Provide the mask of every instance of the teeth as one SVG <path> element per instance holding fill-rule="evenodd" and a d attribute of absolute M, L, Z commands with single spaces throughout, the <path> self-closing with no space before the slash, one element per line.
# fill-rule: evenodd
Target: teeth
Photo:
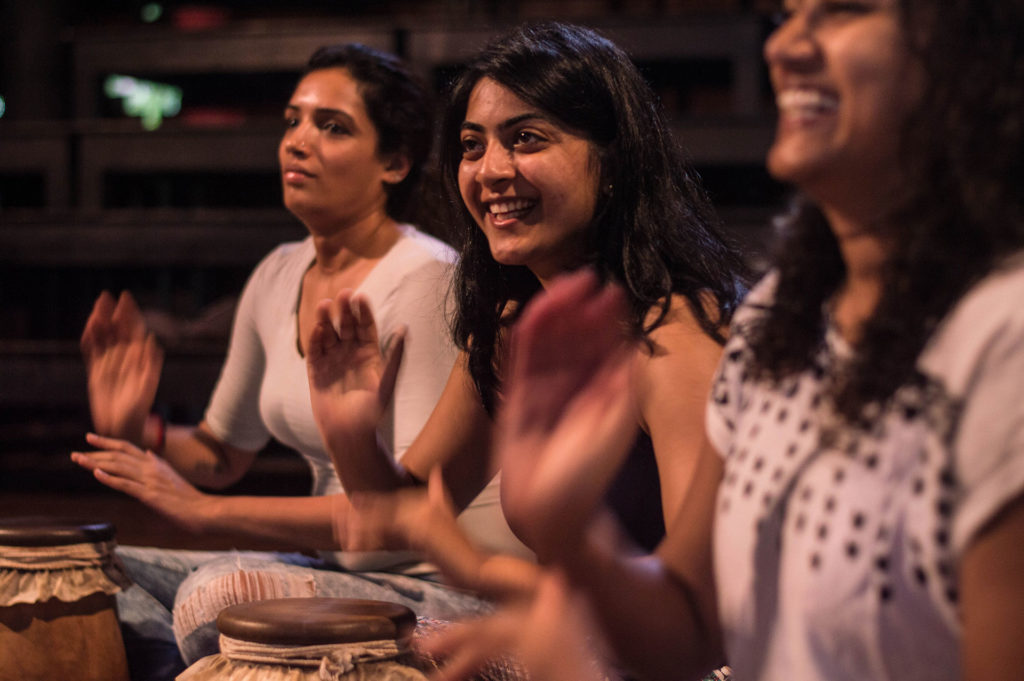
<path fill-rule="evenodd" d="M 516 212 L 532 208 L 535 202 L 530 200 L 522 199 L 514 199 L 511 200 L 491 202 L 488 206 L 488 211 L 493 215 L 498 215 Z"/>
<path fill-rule="evenodd" d="M 817 90 L 809 89 L 788 89 L 777 94 L 776 101 L 778 109 L 784 112 L 804 113 L 828 111 L 833 110 L 838 106 L 838 98 L 834 95 Z"/>

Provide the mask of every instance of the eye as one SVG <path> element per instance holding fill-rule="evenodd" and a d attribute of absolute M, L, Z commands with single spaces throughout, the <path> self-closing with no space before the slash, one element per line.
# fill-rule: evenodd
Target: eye
<path fill-rule="evenodd" d="M 298 119 L 293 116 L 284 116 L 283 122 L 285 129 L 291 129 L 297 127 L 298 123 Z"/>
<path fill-rule="evenodd" d="M 544 143 L 548 140 L 543 136 L 534 131 L 524 129 L 516 132 L 513 138 L 513 146 L 518 149 L 527 151 Z"/>
<path fill-rule="evenodd" d="M 350 134 L 350 130 L 348 126 L 333 120 L 327 120 L 319 127 L 324 131 L 333 136 L 342 136 Z"/>
<path fill-rule="evenodd" d="M 466 160 L 475 160 L 482 156 L 484 148 L 483 144 L 476 138 L 471 136 L 468 136 L 461 138 L 460 143 L 462 151 L 462 157 Z"/>

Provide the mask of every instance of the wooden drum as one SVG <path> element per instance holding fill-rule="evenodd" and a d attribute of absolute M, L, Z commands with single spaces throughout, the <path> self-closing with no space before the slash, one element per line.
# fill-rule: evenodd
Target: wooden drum
<path fill-rule="evenodd" d="M 114 527 L 108 523 L 87 523 L 49 518 L 9 518 L 0 520 L 0 681 L 24 681 L 62 679 L 89 681 L 128 680 L 127 664 L 114 604 L 114 594 L 130 583 L 114 554 Z"/>
<path fill-rule="evenodd" d="M 380 601 L 312 597 L 272 599 L 238 604 L 222 610 L 217 620 L 221 652 L 198 661 L 178 677 L 178 681 L 202 681 L 215 679 L 227 681 L 318 681 L 322 680 L 371 681 L 419 681 L 425 678 L 424 667 L 408 649 L 408 642 L 416 626 L 415 614 L 405 606 Z"/>

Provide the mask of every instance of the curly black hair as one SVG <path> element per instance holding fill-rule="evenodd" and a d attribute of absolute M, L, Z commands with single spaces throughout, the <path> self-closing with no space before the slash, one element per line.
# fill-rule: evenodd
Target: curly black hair
<path fill-rule="evenodd" d="M 900 0 L 903 36 L 925 71 L 925 93 L 904 124 L 899 155 L 904 181 L 887 223 L 894 246 L 884 267 L 882 297 L 864 328 L 853 359 L 834 383 L 831 394 L 838 413 L 854 424 L 865 424 L 870 406 L 884 404 L 900 386 L 920 381 L 915 362 L 940 321 L 969 287 L 997 266 L 1002 258 L 1024 247 L 1024 225 L 1022 160 L 1024 156 L 1024 4 L 1019 0 Z M 778 279 L 775 301 L 750 331 L 755 368 L 762 377 L 776 381 L 809 367 L 823 341 L 824 305 L 840 286 L 846 273 L 838 246 L 820 209 L 805 197 L 796 197 L 791 212 L 779 221 L 783 229 L 775 257 Z"/>
<path fill-rule="evenodd" d="M 492 412 L 499 385 L 497 361 L 502 328 L 512 323 L 519 309 L 541 288 L 538 280 L 527 267 L 498 264 L 491 255 L 487 240 L 460 199 L 457 178 L 462 152 L 459 136 L 472 89 L 482 78 L 490 78 L 574 131 L 580 131 L 596 148 L 600 166 L 601 191 L 589 231 L 587 263 L 601 278 L 622 284 L 627 294 L 635 333 L 642 338 L 664 321 L 674 292 L 683 295 L 705 332 L 718 341 L 746 287 L 746 264 L 724 234 L 695 173 L 683 161 L 653 93 L 625 52 L 591 29 L 555 22 L 521 25 L 492 42 L 470 62 L 454 82 L 442 127 L 441 170 L 453 212 L 452 222 L 460 257 L 454 289 L 458 304 L 452 330 L 459 346 L 469 354 L 469 369 L 485 407 Z M 647 319 L 652 308 L 661 310 L 652 322 Z"/>

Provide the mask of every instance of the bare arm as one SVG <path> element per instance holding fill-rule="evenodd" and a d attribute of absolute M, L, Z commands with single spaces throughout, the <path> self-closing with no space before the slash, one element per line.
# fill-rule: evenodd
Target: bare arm
<path fill-rule="evenodd" d="M 263 539 L 279 540 L 287 544 L 329 549 L 338 547 L 333 534 L 332 518 L 334 514 L 346 515 L 349 503 L 343 496 L 298 498 L 229 496 L 204 493 L 191 484 L 164 459 L 149 451 L 144 451 L 126 441 L 89 434 L 88 441 L 98 450 L 72 453 L 72 460 L 91 471 L 99 482 L 138 499 L 174 522 L 196 533 L 233 533 Z"/>
<path fill-rule="evenodd" d="M 704 437 L 704 420 L 705 406 L 714 373 L 721 355 L 721 346 L 709 337 L 700 327 L 682 296 L 675 296 L 672 307 L 664 324 L 651 334 L 652 350 L 642 345 L 638 354 L 634 383 L 642 423 L 652 439 L 658 469 L 665 526 L 670 530 L 693 479 Z"/>
<path fill-rule="evenodd" d="M 623 550 L 612 529 L 614 524 L 593 521 L 595 509 L 630 444 L 635 424 L 628 387 L 629 356 L 615 330 L 625 305 L 614 289 L 599 289 L 592 276 L 582 274 L 564 278 L 527 309 L 513 337 L 513 363 L 505 407 L 499 418 L 498 445 L 503 465 L 503 496 L 508 512 L 530 539 L 542 560 L 560 567 L 591 600 L 610 643 L 625 664 L 651 679 L 697 677 L 722 661 L 711 568 L 711 535 L 714 501 L 722 464 L 709 446 L 699 446 L 695 471 L 683 488 L 677 522 L 669 522 L 670 533 L 655 556 L 638 559 Z M 552 376 L 551 357 L 556 358 L 560 376 Z M 549 523 L 555 509 L 561 523 Z M 589 340 L 583 347 L 576 341 L 583 336 Z"/>
<path fill-rule="evenodd" d="M 617 549 L 607 529 L 591 528 L 582 551 L 566 557 L 564 567 L 571 580 L 590 598 L 601 626 L 622 664 L 642 677 L 656 681 L 661 679 L 698 678 L 724 663 L 712 572 L 711 539 L 714 503 L 721 472 L 719 456 L 708 447 L 701 454 L 691 491 L 687 496 L 668 535 L 653 556 L 633 557 Z"/>
<path fill-rule="evenodd" d="M 960 568 L 959 583 L 963 629 L 963 655 L 964 677 L 967 681 L 1018 679 L 1024 666 L 1024 648 L 1020 644 L 1020 632 L 1024 624 L 1024 516 L 1024 497 L 1013 502 L 986 527 L 967 549 Z"/>

